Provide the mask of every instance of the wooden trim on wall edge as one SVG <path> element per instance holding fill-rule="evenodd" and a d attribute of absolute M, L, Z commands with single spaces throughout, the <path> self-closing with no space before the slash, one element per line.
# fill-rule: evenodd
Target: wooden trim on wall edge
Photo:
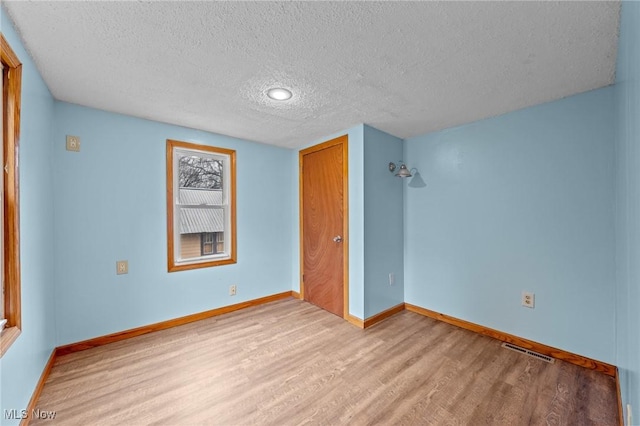
<path fill-rule="evenodd" d="M 616 366 L 599 361 L 529 340 L 463 320 L 407 303 L 405 303 L 405 308 L 410 311 L 450 324 L 505 342 L 511 343 L 552 357 L 561 360 L 583 367 L 601 372 L 613 377 L 616 375 Z"/>
<path fill-rule="evenodd" d="M 38 382 L 35 388 L 26 410 L 27 410 L 26 417 L 20 422 L 20 426 L 28 426 L 32 416 L 33 411 L 36 409 L 36 405 L 38 401 L 46 381 L 49 375 L 53 365 L 56 359 L 57 355 L 56 349 L 53 349 L 49 358 L 45 366 Z"/>
<path fill-rule="evenodd" d="M 3 101 L 7 102 L 3 120 L 6 119 L 2 135 L 5 166 L 5 183 L 4 204 L 0 203 L 0 208 L 4 209 L 4 277 L 4 307 L 5 319 L 9 320 L 5 329 L 0 332 L 0 357 L 2 357 L 19 336 L 22 328 L 21 303 L 20 233 L 20 197 L 19 182 L 20 178 L 19 167 L 20 125 L 22 82 L 22 64 L 0 30 L 0 61 L 6 69 L 7 81 L 4 86 Z M 4 79 L 4 73 L 0 78 Z"/>
<path fill-rule="evenodd" d="M 236 304 L 222 307 L 161 322 L 106 335 L 62 346 L 56 348 L 56 355 L 60 356 L 104 345 L 157 331 L 166 329 L 213 317 L 243 309 L 271 302 L 288 298 L 294 296 L 292 291 L 284 292 L 260 298 L 246 301 Z"/>
<path fill-rule="evenodd" d="M 15 326 L 6 328 L 0 332 L 0 357 L 4 356 L 4 355 L 12 344 L 15 342 L 21 333 L 21 329 Z"/>
<path fill-rule="evenodd" d="M 345 319 L 350 323 L 353 325 L 362 329 L 364 329 L 364 321 L 361 319 L 350 314 L 349 313 Z"/>
<path fill-rule="evenodd" d="M 390 317 L 395 314 L 405 310 L 405 303 L 400 304 L 396 305 L 364 320 L 350 314 L 346 318 L 348 322 L 362 329 L 367 328 Z"/>
<path fill-rule="evenodd" d="M 617 369 L 616 367 L 615 372 L 616 389 L 617 395 L 618 411 L 618 415 L 619 419 L 618 424 L 620 426 L 625 426 L 624 417 L 623 405 L 621 393 L 621 390 L 618 367 Z"/>
<path fill-rule="evenodd" d="M 300 299 L 302 298 L 300 293 L 295 291 L 291 291 L 291 295 L 293 298 Z"/>
<path fill-rule="evenodd" d="M 375 315 L 368 318 L 364 321 L 364 328 L 367 328 L 392 316 L 404 310 L 405 310 L 405 304 L 404 302 L 383 311 Z"/>

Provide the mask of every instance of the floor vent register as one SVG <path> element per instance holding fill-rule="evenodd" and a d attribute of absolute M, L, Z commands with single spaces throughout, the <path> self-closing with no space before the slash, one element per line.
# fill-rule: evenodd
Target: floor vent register
<path fill-rule="evenodd" d="M 502 343 L 502 347 L 533 357 L 539 359 L 548 363 L 554 363 L 554 358 L 524 348 L 508 343 Z"/>

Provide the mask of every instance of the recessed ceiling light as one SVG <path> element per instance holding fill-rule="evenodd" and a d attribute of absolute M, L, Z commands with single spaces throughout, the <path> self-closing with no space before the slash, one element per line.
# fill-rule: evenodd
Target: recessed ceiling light
<path fill-rule="evenodd" d="M 286 89 L 282 88 L 272 88 L 267 91 L 267 96 L 272 99 L 280 101 L 289 100 L 292 96 L 292 92 Z"/>

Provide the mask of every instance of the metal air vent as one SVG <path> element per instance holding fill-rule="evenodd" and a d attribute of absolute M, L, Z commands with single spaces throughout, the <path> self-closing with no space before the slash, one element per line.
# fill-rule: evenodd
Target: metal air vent
<path fill-rule="evenodd" d="M 554 363 L 554 358 L 524 348 L 508 343 L 502 343 L 502 347 L 533 357 L 539 359 L 548 363 Z"/>

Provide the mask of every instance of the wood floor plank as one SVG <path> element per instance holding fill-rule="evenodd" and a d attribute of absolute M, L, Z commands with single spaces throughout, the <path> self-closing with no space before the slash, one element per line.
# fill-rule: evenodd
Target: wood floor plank
<path fill-rule="evenodd" d="M 616 382 L 610 376 L 560 361 L 551 364 L 502 348 L 499 341 L 407 311 L 401 312 L 365 330 L 354 327 L 337 317 L 301 300 L 288 299 L 263 305 L 59 357 L 54 365 L 35 407 L 58 412 L 54 420 L 33 419 L 31 425 L 362 425 L 473 425 L 584 424 L 617 425 Z"/>

